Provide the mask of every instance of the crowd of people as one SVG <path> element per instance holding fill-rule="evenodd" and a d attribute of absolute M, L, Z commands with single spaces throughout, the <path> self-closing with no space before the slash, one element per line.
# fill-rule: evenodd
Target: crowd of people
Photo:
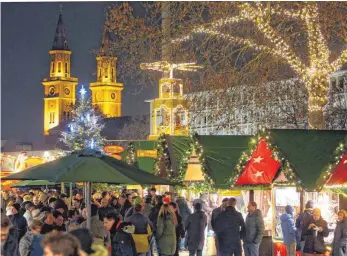
<path fill-rule="evenodd" d="M 206 241 L 206 231 L 208 227 L 214 231 L 217 256 L 250 256 L 258 256 L 260 245 L 264 235 L 264 223 L 262 215 L 255 202 L 249 202 L 247 207 L 248 213 L 245 219 L 236 207 L 237 202 L 236 198 L 224 198 L 221 205 L 215 209 L 211 209 L 203 198 L 196 199 L 190 205 L 183 196 L 172 197 L 169 192 L 164 195 L 158 195 L 155 188 L 152 188 L 147 196 L 143 198 L 133 192 L 125 190 L 121 193 L 111 192 L 93 193 L 90 215 L 88 215 L 81 191 L 75 191 L 71 198 L 56 191 L 31 190 L 24 192 L 1 191 L 1 255 L 8 256 L 82 256 L 86 255 L 103 256 L 111 255 L 116 256 L 150 256 L 154 255 L 165 256 L 178 256 L 182 250 L 187 250 L 190 256 L 202 256 Z M 308 256 L 313 255 L 323 255 L 326 250 L 323 239 L 329 232 L 326 221 L 322 219 L 320 210 L 313 207 L 313 201 L 308 201 L 305 211 L 296 218 L 294 208 L 288 205 L 280 219 L 285 244 L 287 248 L 288 256 L 296 256 L 296 251 L 300 250 Z M 339 211 L 337 225 L 334 238 L 332 256 L 347 256 L 347 215 L 345 211 Z M 87 230 L 87 219 L 90 219 L 91 227 Z"/>

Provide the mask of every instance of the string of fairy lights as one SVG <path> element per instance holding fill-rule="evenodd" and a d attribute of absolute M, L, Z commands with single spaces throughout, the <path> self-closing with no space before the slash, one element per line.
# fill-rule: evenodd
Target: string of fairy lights
<path fill-rule="evenodd" d="M 318 19 L 319 12 L 316 4 L 309 3 L 303 8 L 296 10 L 289 10 L 282 7 L 278 4 L 270 5 L 256 2 L 255 6 L 245 2 L 238 4 L 239 10 L 239 16 L 223 18 L 211 23 L 194 28 L 189 35 L 185 35 L 172 40 L 172 43 L 181 43 L 192 39 L 194 34 L 206 34 L 235 43 L 248 46 L 256 51 L 265 51 L 284 60 L 299 76 L 302 82 L 304 82 L 309 93 L 309 101 L 308 108 L 309 112 L 321 111 L 327 103 L 328 98 L 329 80 L 329 74 L 339 69 L 343 64 L 347 62 L 347 49 L 343 50 L 338 58 L 332 62 L 329 61 L 331 54 L 326 41 L 321 30 Z M 294 50 L 278 32 L 270 25 L 269 14 L 284 16 L 303 22 L 306 28 L 308 37 L 308 60 L 306 65 L 297 55 Z M 227 24 L 239 23 L 244 21 L 251 22 L 269 42 L 269 46 L 259 44 L 250 39 L 235 36 L 221 32 L 220 29 Z"/>

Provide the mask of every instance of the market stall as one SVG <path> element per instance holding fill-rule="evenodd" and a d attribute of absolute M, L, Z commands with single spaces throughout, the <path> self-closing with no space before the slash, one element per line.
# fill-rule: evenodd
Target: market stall
<path fill-rule="evenodd" d="M 239 174 L 230 180 L 230 184 L 244 189 L 248 187 L 253 188 L 262 189 L 259 191 L 255 191 L 253 196 L 263 213 L 265 225 L 268 232 L 272 222 L 271 234 L 274 244 L 274 251 L 275 255 L 286 255 L 285 248 L 281 241 L 282 237 L 282 232 L 279 219 L 279 216 L 284 213 L 285 206 L 289 204 L 296 208 L 298 213 L 302 210 L 304 202 L 308 200 L 313 200 L 316 207 L 322 209 L 322 217 L 329 221 L 330 228 L 334 228 L 331 224 L 335 222 L 335 217 L 338 206 L 338 196 L 333 192 L 326 190 L 322 190 L 324 183 L 330 175 L 335 169 L 336 164 L 341 158 L 341 152 L 346 149 L 340 143 L 344 141 L 347 131 L 287 130 L 273 130 L 267 131 L 263 130 L 251 139 L 250 150 L 242 155 L 237 170 Z M 332 232 L 326 240 L 327 245 L 332 242 Z M 258 198 L 264 197 L 263 200 L 255 199 L 258 193 Z M 267 189 L 271 189 L 270 195 Z"/>

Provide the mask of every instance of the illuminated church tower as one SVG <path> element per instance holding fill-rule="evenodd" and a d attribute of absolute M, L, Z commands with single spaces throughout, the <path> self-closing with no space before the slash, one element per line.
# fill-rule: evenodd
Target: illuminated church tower
<path fill-rule="evenodd" d="M 48 130 L 59 125 L 62 120 L 68 120 L 72 118 L 71 111 L 76 99 L 75 89 L 79 79 L 71 77 L 70 69 L 71 71 L 70 57 L 72 53 L 68 46 L 65 30 L 62 17 L 62 11 L 61 9 L 56 29 L 52 48 L 49 52 L 50 58 L 50 67 L 49 78 L 45 78 L 42 83 L 44 87 L 44 134 L 48 136 Z"/>
<path fill-rule="evenodd" d="M 102 39 L 102 44 L 98 56 L 96 57 L 97 63 L 97 68 L 96 73 L 97 81 L 89 84 L 91 85 L 89 87 L 92 92 L 92 103 L 94 106 L 98 106 L 99 110 L 107 117 L 120 117 L 122 114 L 121 109 L 122 101 L 122 97 L 123 84 L 116 81 L 116 63 L 117 57 L 113 56 L 110 52 L 110 45 L 111 41 L 109 32 L 104 28 Z"/>
<path fill-rule="evenodd" d="M 185 99 L 183 91 L 183 79 L 178 79 L 173 77 L 173 70 L 190 71 L 195 71 L 201 67 L 194 64 L 196 63 L 188 63 L 172 64 L 165 61 L 158 61 L 160 62 L 148 63 L 142 63 L 140 68 L 145 69 L 154 70 L 168 73 L 170 77 L 159 79 L 159 97 L 153 100 L 148 101 L 150 104 L 150 131 L 149 140 L 157 140 L 161 134 L 186 136 L 189 135 L 188 118 L 188 101 Z"/>

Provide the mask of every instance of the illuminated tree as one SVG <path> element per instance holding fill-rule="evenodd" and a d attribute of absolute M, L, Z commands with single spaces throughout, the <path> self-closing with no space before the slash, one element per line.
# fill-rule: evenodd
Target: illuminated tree
<path fill-rule="evenodd" d="M 163 35 L 160 25 L 162 6 L 160 2 L 149 3 L 144 5 L 142 14 L 135 14 L 132 6 L 126 3 L 113 6 L 109 11 L 109 17 L 105 26 L 115 34 L 117 39 L 113 49 L 121 55 L 119 62 L 123 81 L 130 78 L 140 85 L 152 85 L 159 80 L 150 74 L 141 72 L 138 65 L 142 62 L 152 62 L 160 59 L 163 37 L 169 36 L 173 38 L 171 46 L 172 60 L 176 63 L 197 61 L 205 67 L 198 78 L 186 81 L 185 85 L 191 83 L 192 91 L 220 90 L 222 95 L 226 95 L 225 91 L 236 86 L 253 86 L 258 87 L 269 81 L 276 81 L 298 77 L 298 83 L 303 84 L 307 98 L 301 97 L 293 100 L 305 100 L 297 105 L 306 104 L 307 111 L 303 111 L 299 114 L 290 111 L 288 118 L 308 113 L 310 128 L 324 128 L 324 116 L 323 112 L 328 100 L 328 78 L 330 73 L 340 68 L 347 58 L 347 50 L 340 51 L 347 37 L 347 26 L 345 21 L 346 3 L 340 2 L 319 2 L 315 3 L 299 2 L 249 2 L 170 2 L 170 16 L 171 24 L 170 35 Z M 219 103 L 225 107 L 220 115 L 233 114 L 234 108 L 229 108 L 230 103 L 226 100 Z M 247 105 L 241 98 L 237 105 Z M 202 96 L 193 100 L 203 101 Z M 329 118 L 329 113 L 325 113 L 325 119 Z M 259 89 L 250 90 L 250 97 L 252 92 Z M 275 116 L 269 119 L 276 120 Z"/>
<path fill-rule="evenodd" d="M 323 35 L 319 23 L 318 14 L 318 7 L 314 4 L 308 4 L 301 9 L 291 10 L 285 9 L 278 5 L 270 5 L 258 2 L 254 6 L 247 2 L 238 4 L 239 11 L 239 15 L 222 19 L 212 23 L 208 27 L 202 26 L 195 28 L 191 33 L 199 33 L 211 35 L 223 40 L 238 44 L 245 45 L 257 51 L 263 51 L 267 52 L 275 57 L 283 59 L 295 72 L 306 86 L 308 92 L 309 128 L 324 129 L 324 118 L 323 111 L 328 101 L 329 79 L 329 75 L 340 68 L 347 61 L 347 49 L 343 51 L 337 59 L 331 61 L 331 55 L 326 41 Z M 271 17 L 275 15 L 283 16 L 299 20 L 305 24 L 307 31 L 307 40 L 308 46 L 307 63 L 296 54 L 292 46 L 289 45 L 285 37 L 276 32 L 271 23 Z M 235 36 L 229 33 L 224 33 L 222 29 L 228 23 L 252 22 L 257 29 L 263 34 L 265 40 L 265 44 L 258 43 L 251 39 Z M 182 42 L 190 39 L 190 35 L 174 40 L 174 42 Z"/>
<path fill-rule="evenodd" d="M 73 112 L 73 120 L 68 126 L 69 131 L 65 132 L 62 132 L 62 136 L 61 141 L 71 150 L 81 150 L 87 148 L 95 149 L 102 151 L 105 139 L 101 136 L 101 132 L 105 126 L 102 122 L 102 117 L 92 105 L 90 99 L 86 99 L 86 91 L 82 85 L 80 92 L 80 98 L 78 103 Z"/>

